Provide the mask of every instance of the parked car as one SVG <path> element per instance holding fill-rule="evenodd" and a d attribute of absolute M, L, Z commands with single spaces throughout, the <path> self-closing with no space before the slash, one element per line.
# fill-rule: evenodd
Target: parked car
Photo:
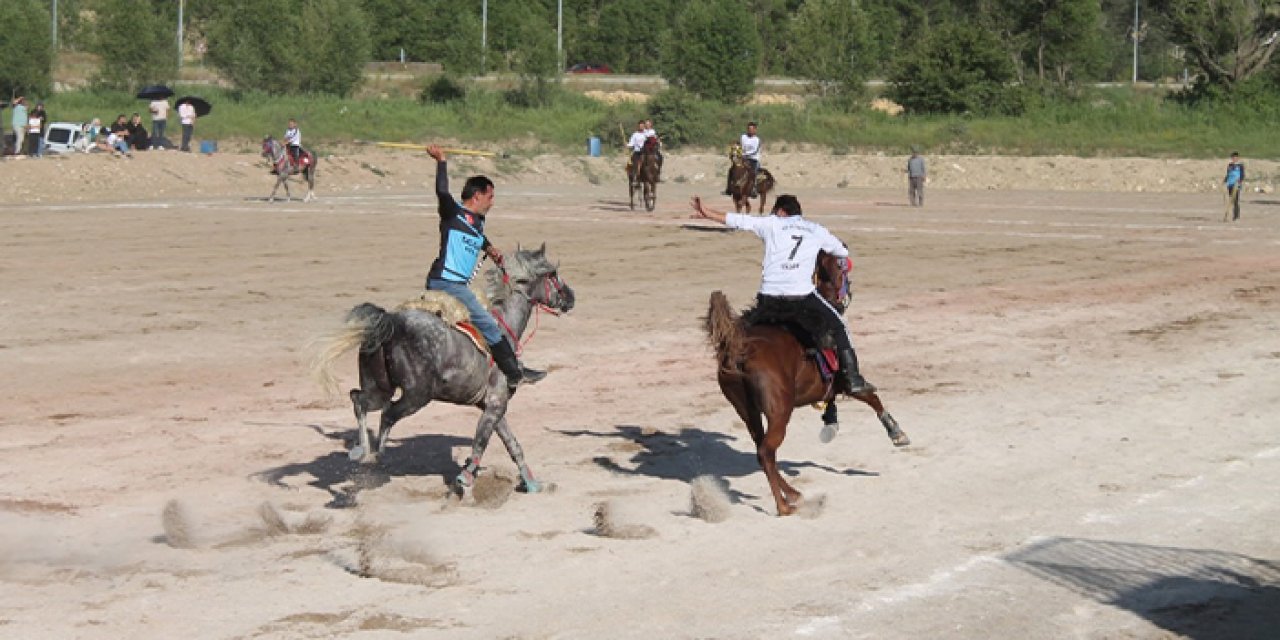
<path fill-rule="evenodd" d="M 584 63 L 577 63 L 568 69 L 568 73 L 581 74 L 608 74 L 612 72 L 608 65 L 596 63 Z"/>
<path fill-rule="evenodd" d="M 45 148 L 46 153 L 63 154 L 84 150 L 86 143 L 83 123 L 61 122 L 56 122 L 49 124 L 44 134 Z"/>

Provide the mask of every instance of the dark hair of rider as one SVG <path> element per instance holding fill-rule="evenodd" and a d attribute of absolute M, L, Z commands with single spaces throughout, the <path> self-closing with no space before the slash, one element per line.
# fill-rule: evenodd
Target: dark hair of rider
<path fill-rule="evenodd" d="M 790 216 L 802 216 L 802 211 L 801 206 L 798 200 L 794 195 L 785 194 L 777 197 L 772 211 L 775 213 L 780 210 L 784 211 Z"/>
<path fill-rule="evenodd" d="M 468 178 L 461 193 L 461 197 L 464 202 L 471 199 L 474 195 L 488 191 L 494 187 L 494 184 L 488 177 L 481 175 Z"/>

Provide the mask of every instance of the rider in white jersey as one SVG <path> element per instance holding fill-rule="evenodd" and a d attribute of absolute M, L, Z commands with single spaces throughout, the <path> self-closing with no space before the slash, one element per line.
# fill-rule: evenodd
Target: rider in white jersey
<path fill-rule="evenodd" d="M 291 157 L 295 163 L 298 162 L 301 156 L 301 142 L 302 140 L 300 130 L 295 119 L 289 118 L 288 125 L 283 138 Z"/>
<path fill-rule="evenodd" d="M 756 198 L 756 177 L 759 171 L 761 144 L 760 138 L 756 135 L 757 131 L 757 126 L 755 122 L 748 122 L 746 133 L 741 135 L 738 144 L 742 151 L 742 156 L 749 169 L 748 183 L 750 196 Z M 732 165 L 727 178 L 727 183 L 724 195 L 732 195 Z"/>
<path fill-rule="evenodd" d="M 646 134 L 646 125 L 644 120 L 638 120 L 636 129 L 630 137 L 627 145 L 631 150 L 631 173 L 630 178 L 633 183 L 636 181 L 640 166 L 640 158 L 648 137 Z"/>
<path fill-rule="evenodd" d="M 819 295 L 812 280 L 819 250 L 847 260 L 850 254 L 843 243 L 820 224 L 804 219 L 798 198 L 791 195 L 781 195 L 776 199 L 772 216 L 762 217 L 716 211 L 703 205 L 700 197 L 694 196 L 692 204 L 696 217 L 717 221 L 731 228 L 751 231 L 763 240 L 765 245 L 761 284 L 756 304 L 791 316 L 804 326 L 806 317 L 823 317 L 826 327 L 804 327 L 814 333 L 829 329 L 835 340 L 846 387 L 842 391 L 851 395 L 876 390 L 861 376 L 847 326 L 840 314 L 830 303 Z"/>

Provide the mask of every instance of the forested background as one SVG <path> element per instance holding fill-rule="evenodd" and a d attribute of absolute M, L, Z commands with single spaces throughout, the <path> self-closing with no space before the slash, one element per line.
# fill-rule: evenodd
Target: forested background
<path fill-rule="evenodd" d="M 908 116 L 959 114 L 975 117 L 1052 116 L 1055 105 L 1088 104 L 1098 84 L 1139 81 L 1187 85 L 1161 99 L 1191 110 L 1227 105 L 1232 116 L 1275 113 L 1280 102 L 1280 73 L 1272 55 L 1280 42 L 1280 0 L 645 0 L 562 0 L 563 29 L 557 32 L 558 0 L 184 0 L 184 63 L 209 67 L 234 92 L 264 96 L 350 97 L 361 87 L 367 62 L 389 60 L 440 63 L 444 73 L 420 91 L 424 104 L 471 99 L 475 76 L 502 74 L 519 82 L 503 99 L 514 108 L 545 108 L 563 99 L 562 70 L 578 61 L 607 64 L 616 73 L 662 76 L 672 88 L 652 102 L 676 127 L 697 116 L 689 103 L 741 106 L 764 75 L 803 81 L 811 100 L 827 111 L 865 112 L 870 91 L 902 104 Z M 175 80 L 179 65 L 177 32 L 179 0 L 57 0 L 57 43 L 51 42 L 52 0 L 2 0 L 0 12 L 0 95 L 48 95 L 57 56 L 90 52 L 101 62 L 91 80 L 93 90 L 127 92 L 146 84 Z"/>

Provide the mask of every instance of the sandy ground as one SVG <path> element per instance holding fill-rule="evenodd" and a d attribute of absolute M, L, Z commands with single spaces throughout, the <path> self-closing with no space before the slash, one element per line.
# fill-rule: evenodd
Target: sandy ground
<path fill-rule="evenodd" d="M 0 638 L 1265 638 L 1280 628 L 1280 442 L 1280 199 L 1250 192 L 1240 223 L 1221 222 L 1220 161 L 937 158 L 925 209 L 906 208 L 898 158 L 776 154 L 766 166 L 856 253 L 857 292 L 849 316 L 865 371 L 914 443 L 895 450 L 866 407 L 843 403 L 840 437 L 820 445 L 818 412 L 798 410 L 779 457 L 812 508 L 806 517 L 778 518 L 748 435 L 718 391 L 699 319 L 714 288 L 745 305 L 757 286 L 759 249 L 756 239 L 689 227 L 687 197 L 718 192 L 724 161 L 712 156 L 671 157 L 654 214 L 630 212 L 612 159 L 517 158 L 456 163 L 455 185 L 465 170 L 493 171 L 501 187 L 489 231 L 502 247 L 544 242 L 579 299 L 573 314 L 542 318 L 525 358 L 552 375 L 518 394 L 509 417 L 536 472 L 557 488 L 546 495 L 509 494 L 512 467 L 498 441 L 489 448 L 485 499 L 451 502 L 444 486 L 469 448 L 475 410 L 435 404 L 399 424 L 382 465 L 362 471 L 345 456 L 354 425 L 348 401 L 325 397 L 306 375 L 304 345 L 363 300 L 390 306 L 417 293 L 437 242 L 428 161 L 412 154 L 369 153 L 326 159 L 315 203 L 262 203 L 271 183 L 250 153 L 202 157 L 160 153 L 128 160 L 93 157 L 0 163 L 0 272 L 0 379 L 5 380 L 0 451 Z M 727 483 L 728 519 L 712 523 L 691 514 L 691 485 L 702 475 Z M 345 388 L 354 383 L 355 355 L 341 369 Z M 1262 186 L 1273 167 L 1250 163 Z"/>

